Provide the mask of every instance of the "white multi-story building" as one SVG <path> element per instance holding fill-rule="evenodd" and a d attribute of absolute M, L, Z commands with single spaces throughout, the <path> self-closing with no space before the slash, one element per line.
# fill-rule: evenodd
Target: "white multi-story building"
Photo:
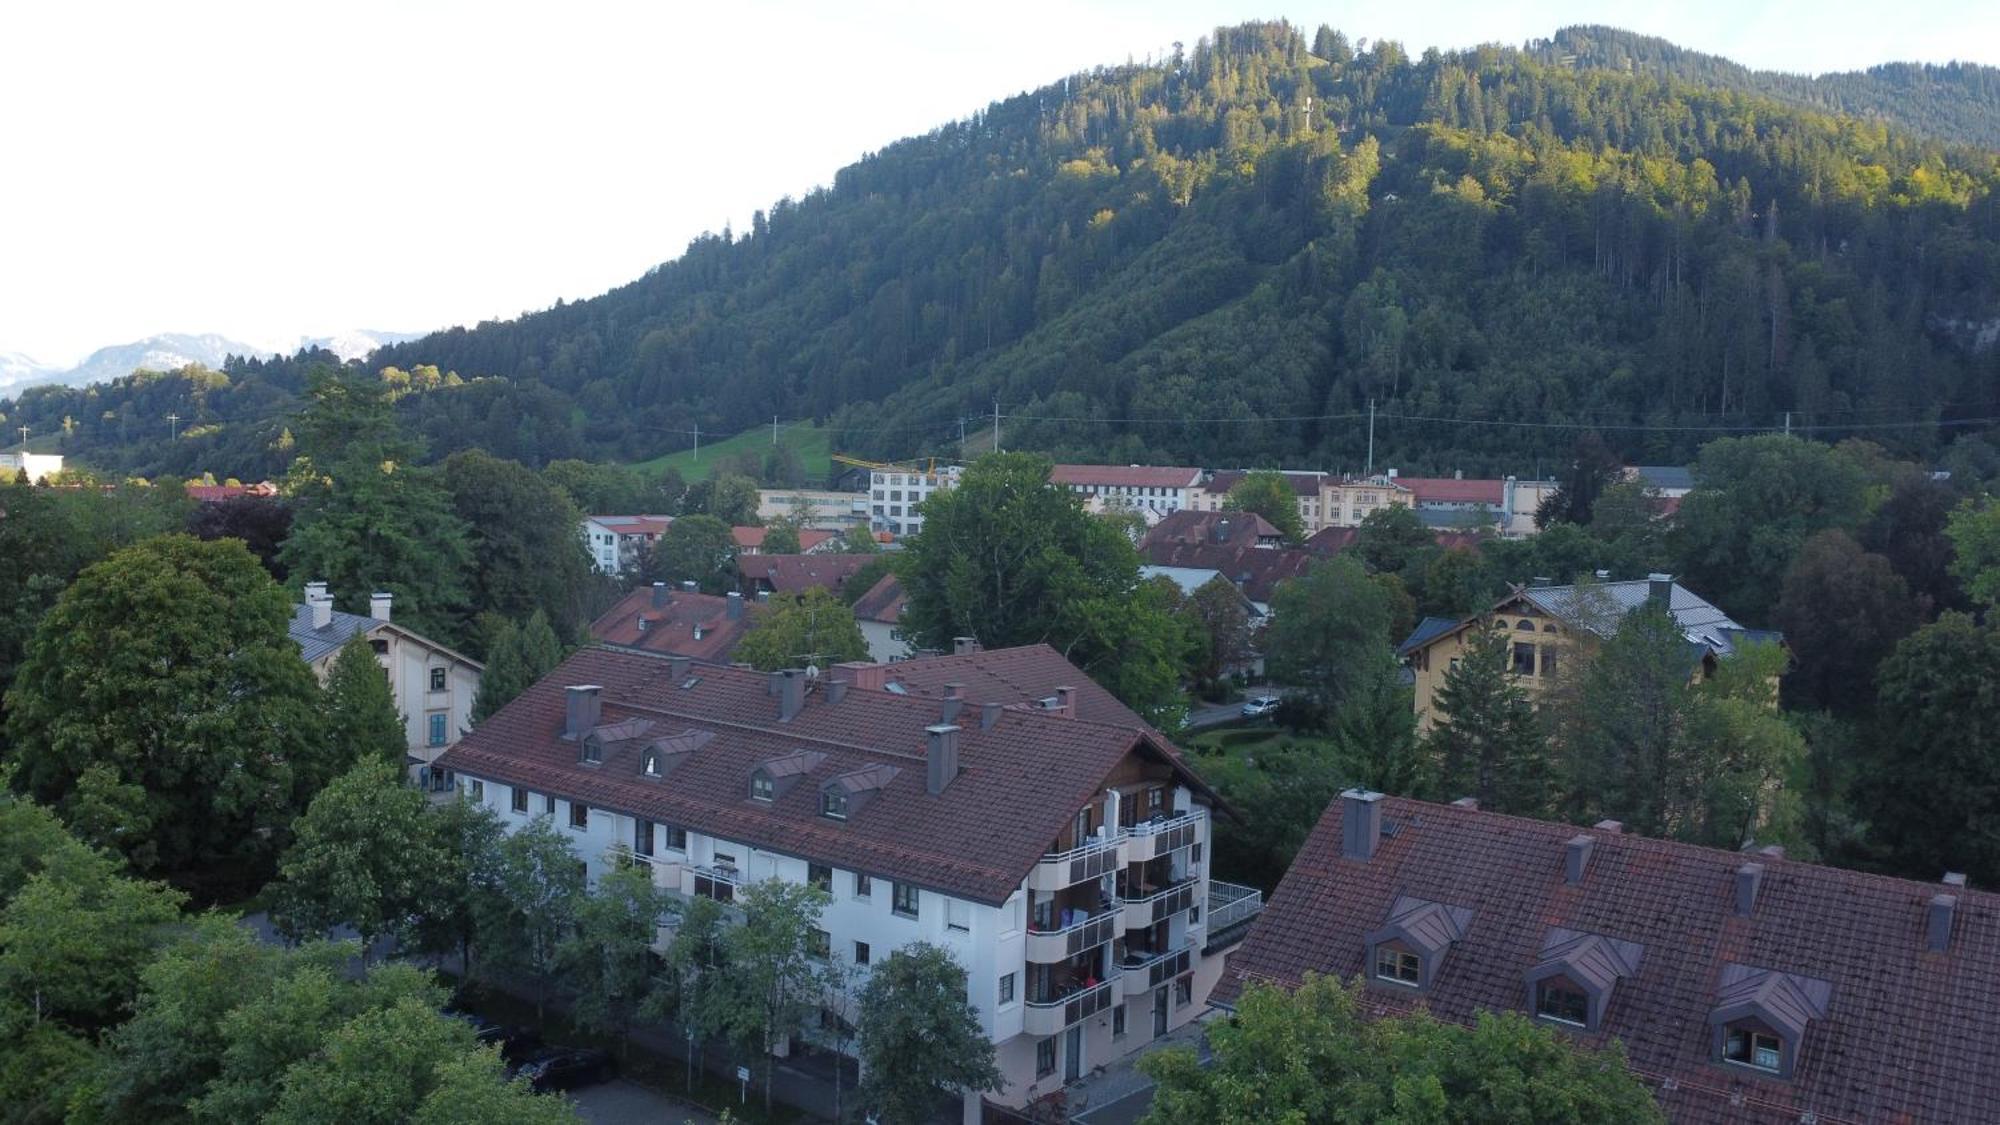
<path fill-rule="evenodd" d="M 672 893 L 733 902 L 749 884 L 771 879 L 816 885 L 830 894 L 817 945 L 865 974 L 899 948 L 920 940 L 947 948 L 967 973 L 967 998 L 993 1044 L 1006 1088 L 989 1100 L 1018 1108 L 1198 1017 L 1223 961 L 1262 905 L 1256 892 L 1208 880 L 1212 794 L 1167 742 L 1045 646 L 980 653 L 967 641 L 956 655 L 884 665 L 842 665 L 817 678 L 798 672 L 762 673 L 622 650 L 586 649 L 493 717 L 445 756 L 467 798 L 492 808 L 511 829 L 544 815 L 571 834 L 593 877 L 630 852 Z M 829 1010 L 850 1011 L 851 997 L 827 996 Z M 978 1120 L 979 1098 L 967 1098 L 966 1120 Z"/>
<path fill-rule="evenodd" d="M 929 472 L 903 468 L 873 469 L 870 474 L 869 510 L 871 530 L 890 532 L 898 538 L 916 534 L 922 529 L 923 518 L 917 507 L 935 491 L 956 486 L 962 474 L 962 467 L 957 465 L 937 465 Z"/>
<path fill-rule="evenodd" d="M 0 453 L 0 472 L 5 474 L 7 483 L 12 483 L 17 474 L 26 472 L 29 483 L 41 484 L 51 475 L 59 475 L 63 469 L 64 457 L 58 454 L 42 454 L 23 451 Z"/>
<path fill-rule="evenodd" d="M 654 544 L 672 523 L 672 517 L 661 515 L 595 515 L 585 517 L 581 528 L 594 569 L 603 574 L 620 575 L 637 571 L 644 563 Z"/>
<path fill-rule="evenodd" d="M 1065 486 L 1086 497 L 1086 504 L 1090 511 L 1135 511 L 1158 518 L 1188 508 L 1191 493 L 1200 487 L 1203 473 L 1198 468 L 1175 467 L 1058 464 L 1052 467 L 1050 483 Z"/>
<path fill-rule="evenodd" d="M 365 639 L 388 675 L 392 698 L 406 728 L 409 766 L 413 781 L 436 792 L 451 789 L 449 773 L 433 768 L 435 760 L 469 730 L 484 665 L 392 621 L 393 599 L 389 593 L 372 593 L 367 616 L 336 611 L 326 583 L 316 582 L 305 585 L 303 602 L 295 607 L 288 633 L 323 684 L 344 645 L 357 636 Z"/>

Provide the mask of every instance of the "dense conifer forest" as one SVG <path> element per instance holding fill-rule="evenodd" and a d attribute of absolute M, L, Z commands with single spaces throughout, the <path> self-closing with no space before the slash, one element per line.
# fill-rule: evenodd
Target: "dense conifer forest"
<path fill-rule="evenodd" d="M 1919 67 L 1934 97 L 1888 68 L 1800 85 L 1624 33 L 1578 28 L 1527 48 L 1408 55 L 1398 46 L 1266 23 L 1225 29 L 1173 57 L 1081 73 L 858 160 L 824 189 L 758 213 L 750 229 L 704 236 L 644 277 L 604 295 L 510 321 L 445 332 L 377 352 L 367 366 L 392 369 L 401 412 L 437 457 L 470 445 L 535 464 L 556 458 L 639 459 L 785 416 L 830 421 L 838 448 L 883 455 L 977 453 L 998 401 L 1005 445 L 1097 460 L 1360 467 L 1370 402 L 1377 410 L 1376 461 L 1413 471 L 1546 472 L 1588 428 L 1633 460 L 1682 463 L 1713 436 L 1782 425 L 1829 439 L 1856 433 L 1924 459 L 2000 412 L 2000 157 L 1935 136 L 1993 141 L 1993 71 Z M 288 460 L 284 416 L 318 355 L 86 388 L 32 390 L 0 411 L 100 467 L 142 472 L 277 472 Z M 1870 115 L 1833 117 L 1801 103 Z M 183 440 L 165 442 L 170 411 Z"/>

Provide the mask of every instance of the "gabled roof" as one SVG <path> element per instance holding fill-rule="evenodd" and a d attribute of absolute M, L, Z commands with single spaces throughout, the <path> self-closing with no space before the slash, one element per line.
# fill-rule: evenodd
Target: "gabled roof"
<path fill-rule="evenodd" d="M 815 587 L 838 591 L 848 578 L 877 556 L 871 554 L 757 555 L 738 556 L 737 565 L 744 582 L 766 588 L 775 593 L 795 593 Z"/>
<path fill-rule="evenodd" d="M 353 637 L 363 635 L 388 622 L 335 610 L 331 612 L 329 624 L 321 628 L 313 628 L 312 607 L 303 603 L 295 605 L 287 632 L 299 646 L 303 659 L 310 665 L 337 653 Z"/>
<path fill-rule="evenodd" d="M 748 608 L 737 620 L 728 618 L 728 598 L 679 590 L 666 591 L 666 605 L 655 605 L 654 588 L 642 586 L 623 597 L 588 627 L 592 639 L 607 644 L 685 656 L 703 661 L 726 662 L 748 628 Z"/>
<path fill-rule="evenodd" d="M 1498 479 L 1478 479 L 1399 477 L 1396 482 L 1411 492 L 1418 506 L 1434 504 L 1483 504 L 1497 508 L 1503 503 L 1505 482 Z"/>
<path fill-rule="evenodd" d="M 958 684 L 968 705 L 990 702 L 1009 704 L 1025 703 L 1052 697 L 1060 686 L 1071 688 L 1077 718 L 1151 731 L 1147 723 L 1046 643 L 962 654 L 927 656 L 880 666 L 885 691 L 888 684 L 900 685 L 902 695 L 941 701 L 947 685 Z"/>
<path fill-rule="evenodd" d="M 1059 464 L 1051 468 L 1050 483 L 1069 486 L 1119 487 L 1155 487 L 1171 489 L 1191 488 L 1200 482 L 1201 470 L 1190 467 L 1177 467 Z"/>
<path fill-rule="evenodd" d="M 833 703 L 825 686 L 840 670 L 807 683 L 803 707 L 783 723 L 766 674 L 710 665 L 677 681 L 666 658 L 629 650 L 587 647 L 445 751 L 440 764 L 463 775 L 554 794 L 600 808 L 995 905 L 1009 898 L 1083 805 L 1100 792 L 1113 771 L 1134 756 L 1207 793 L 1168 743 L 1149 730 L 1014 706 L 999 712 L 990 726 L 965 720 L 958 735 L 959 774 L 935 796 L 927 791 L 926 728 L 938 723 L 938 702 L 855 686 Z M 642 716 L 666 730 L 698 725 L 714 737 L 679 765 L 667 782 L 642 778 L 636 760 L 593 766 L 579 762 L 574 743 L 562 740 L 566 684 L 596 684 L 606 722 Z M 818 815 L 822 785 L 882 766 L 896 768 L 862 808 L 843 821 Z M 748 784 L 754 768 L 801 752 L 822 755 L 795 785 L 766 802 L 748 799 Z M 1088 681 L 1072 667 L 1069 674 L 1080 691 Z"/>
<path fill-rule="evenodd" d="M 1727 1023 L 1749 1016 L 1756 1016 L 1777 1029 L 1795 1037 L 1802 1034 L 1811 1020 L 1825 1018 L 1832 995 L 1832 985 L 1824 980 L 1780 971 L 1728 963 L 1723 968 L 1716 1006 L 1709 1016 L 1709 1023 Z"/>
<path fill-rule="evenodd" d="M 870 621 L 894 625 L 899 621 L 901 612 L 908 599 L 895 574 L 885 574 L 865 593 L 853 603 L 852 610 L 857 621 Z"/>
<path fill-rule="evenodd" d="M 731 530 L 733 540 L 740 549 L 761 550 L 768 534 L 769 528 L 761 526 L 735 526 Z M 800 528 L 798 532 L 799 554 L 807 553 L 835 538 L 835 532 L 814 528 Z"/>
<path fill-rule="evenodd" d="M 1321 557 L 1330 557 L 1353 546 L 1359 538 L 1359 527 L 1334 527 L 1330 526 L 1322 528 L 1306 539 L 1302 546 L 1304 550 Z"/>
<path fill-rule="evenodd" d="M 1396 826 L 1367 861 L 1342 858 L 1342 801 L 1324 814 L 1215 989 L 1215 1000 L 1232 1004 L 1249 979 L 1294 985 L 1308 970 L 1350 979 L 1362 973 L 1366 936 L 1404 897 L 1463 906 L 1475 914 L 1423 996 L 1370 987 L 1365 1010 L 1380 1015 L 1422 1005 L 1439 1018 L 1469 1024 L 1480 1010 L 1522 1011 L 1528 974 L 1564 944 L 1548 942 L 1553 928 L 1644 947 L 1630 974 L 1620 979 L 1597 1032 L 1568 1032 L 1588 1045 L 1622 1040 L 1632 1068 L 1656 1087 L 1669 1119 L 1689 1125 L 1794 1125 L 1811 1112 L 1822 1122 L 1990 1122 L 2000 1092 L 2000 894 L 1897 879 L 1760 854 L 1764 870 L 1749 915 L 1737 915 L 1736 874 L 1744 854 L 1597 829 L 1580 883 L 1565 882 L 1566 845 L 1578 827 L 1390 796 L 1380 801 L 1383 820 Z M 1751 999 L 1773 1012 L 1811 1015 L 1790 1080 L 1751 1076 L 1712 1063 L 1711 1015 L 1725 1005 Z M 1948 950 L 1928 950 L 1927 910 L 1940 888 L 1957 895 Z M 1748 982 L 1736 966 L 1795 979 Z"/>
<path fill-rule="evenodd" d="M 1457 629 L 1461 622 L 1452 618 L 1426 616 L 1418 624 L 1410 635 L 1397 648 L 1398 657 L 1405 656 L 1433 640 Z"/>
<path fill-rule="evenodd" d="M 673 517 L 662 515 L 594 515 L 586 518 L 614 533 L 624 535 L 643 534 L 660 535 L 670 527 Z"/>
<path fill-rule="evenodd" d="M 1146 531 L 1139 542 L 1142 549 L 1164 545 L 1257 545 L 1261 543 L 1276 544 L 1282 540 L 1282 533 L 1264 517 L 1256 513 L 1239 511 L 1201 511 L 1186 509 L 1170 513 Z"/>
<path fill-rule="evenodd" d="M 1147 563 L 1158 566 L 1216 570 L 1238 585 L 1253 602 L 1268 604 L 1278 582 L 1305 574 L 1317 557 L 1303 550 L 1284 548 L 1260 548 L 1253 545 L 1202 545 L 1161 543 L 1141 546 L 1141 556 Z"/>
<path fill-rule="evenodd" d="M 1602 582 L 1587 586 L 1521 587 L 1520 596 L 1545 613 L 1604 636 L 1612 635 L 1625 614 L 1645 604 L 1651 595 L 1648 579 Z M 1669 611 L 1688 640 L 1722 656 L 1733 655 L 1739 642 L 1781 640 L 1782 634 L 1772 631 L 1748 630 L 1731 619 L 1725 612 L 1676 582 L 1669 587 Z"/>
<path fill-rule="evenodd" d="M 1545 937 L 1538 964 L 1527 975 L 1532 980 L 1559 973 L 1574 982 L 1602 991 L 1621 978 L 1633 975 L 1642 959 L 1644 947 L 1634 942 L 1555 927 Z"/>
<path fill-rule="evenodd" d="M 1398 939 L 1429 954 L 1439 953 L 1463 937 L 1474 916 L 1470 910 L 1406 896 L 1399 896 L 1393 904 L 1383 927 L 1369 934 L 1366 939 L 1370 944 L 1392 939 Z"/>

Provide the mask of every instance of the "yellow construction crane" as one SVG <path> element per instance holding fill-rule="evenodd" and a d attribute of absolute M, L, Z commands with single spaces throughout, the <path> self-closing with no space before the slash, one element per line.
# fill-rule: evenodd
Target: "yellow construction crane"
<path fill-rule="evenodd" d="M 922 460 L 920 468 L 918 462 L 898 463 L 873 461 L 839 453 L 833 453 L 829 455 L 832 461 L 854 467 L 878 471 L 921 473 L 928 476 L 936 474 L 937 459 L 933 457 Z"/>

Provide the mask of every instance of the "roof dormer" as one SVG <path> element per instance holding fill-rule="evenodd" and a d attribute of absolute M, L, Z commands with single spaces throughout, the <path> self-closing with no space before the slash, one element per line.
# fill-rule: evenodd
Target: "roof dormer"
<path fill-rule="evenodd" d="M 1716 1005 L 1710 1014 L 1713 1058 L 1723 1065 L 1746 1068 L 1782 1078 L 1790 1078 L 1796 1068 L 1803 1037 L 1810 1021 L 1825 1017 L 1832 990 L 1828 981 L 1737 964 L 1724 965 Z"/>
<path fill-rule="evenodd" d="M 835 820 L 846 820 L 858 814 L 876 794 L 885 789 L 899 772 L 896 767 L 886 764 L 876 764 L 836 776 L 821 786 L 820 815 Z"/>
<path fill-rule="evenodd" d="M 752 799 L 767 803 L 774 801 L 795 786 L 800 778 L 810 773 L 827 756 L 821 751 L 800 751 L 760 763 L 752 770 L 750 795 Z"/>
<path fill-rule="evenodd" d="M 715 737 L 711 731 L 691 728 L 679 734 L 655 738 L 645 744 L 638 755 L 638 770 L 641 777 L 650 780 L 659 780 L 669 775 L 690 757 L 690 755 Z"/>
<path fill-rule="evenodd" d="M 1617 981 L 1636 973 L 1644 948 L 1634 942 L 1554 927 L 1546 933 L 1537 964 L 1526 974 L 1527 1004 L 1534 1017 L 1591 1031 L 1600 1030 Z"/>
<path fill-rule="evenodd" d="M 1430 988 L 1450 946 L 1463 937 L 1473 918 L 1473 911 L 1406 896 L 1398 896 L 1383 927 L 1365 936 L 1367 953 L 1366 970 L 1369 981 L 1421 991 Z"/>
<path fill-rule="evenodd" d="M 653 729 L 653 721 L 641 718 L 631 718 L 619 722 L 594 726 L 579 740 L 579 759 L 587 765 L 599 765 L 622 744 L 641 739 Z"/>

